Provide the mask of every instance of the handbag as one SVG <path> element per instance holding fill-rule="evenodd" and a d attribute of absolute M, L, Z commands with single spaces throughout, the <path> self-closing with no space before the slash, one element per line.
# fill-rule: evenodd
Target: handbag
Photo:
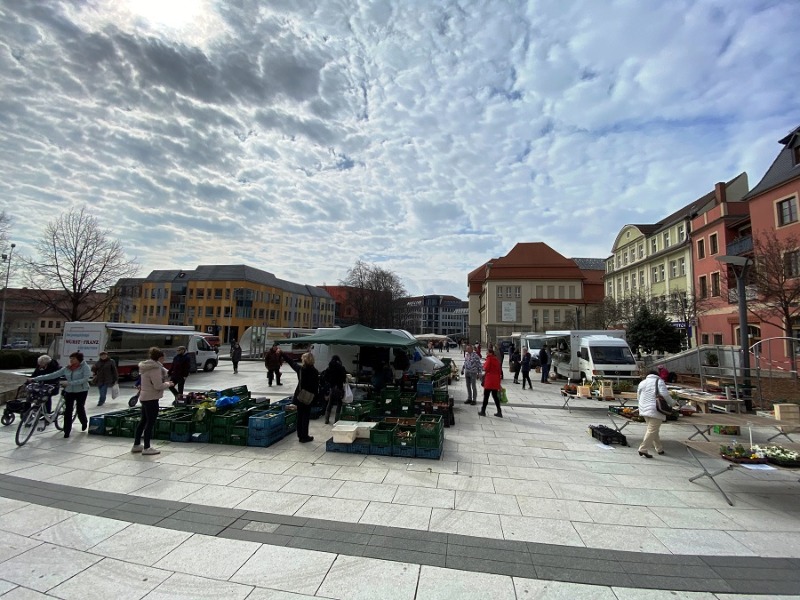
<path fill-rule="evenodd" d="M 135 394 L 135 395 L 131 396 L 128 402 L 129 407 L 135 407 L 139 400 L 139 393 Z"/>
<path fill-rule="evenodd" d="M 111 399 L 115 399 L 119 396 L 120 392 L 119 384 L 118 383 L 114 383 L 111 389 Z"/>
<path fill-rule="evenodd" d="M 656 391 L 656 408 L 659 413 L 666 415 L 671 415 L 673 412 L 671 404 L 662 396 Z"/>
<path fill-rule="evenodd" d="M 304 405 L 310 405 L 313 401 L 315 397 L 315 394 L 301 388 L 302 380 L 302 368 L 300 369 L 300 375 L 297 387 L 295 391 L 295 399 Z"/>

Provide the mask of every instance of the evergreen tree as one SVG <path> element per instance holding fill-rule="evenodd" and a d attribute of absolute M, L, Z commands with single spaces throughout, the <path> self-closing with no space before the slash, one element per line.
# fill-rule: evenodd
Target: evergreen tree
<path fill-rule="evenodd" d="M 627 329 L 627 339 L 630 347 L 646 353 L 659 352 L 675 353 L 681 351 L 681 335 L 679 330 L 675 328 L 663 314 L 652 313 L 648 306 L 642 305 L 637 312 L 635 317 Z"/>

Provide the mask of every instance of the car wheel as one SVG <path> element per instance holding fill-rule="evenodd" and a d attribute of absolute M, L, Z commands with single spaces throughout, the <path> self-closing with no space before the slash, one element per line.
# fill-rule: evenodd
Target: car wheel
<path fill-rule="evenodd" d="M 206 372 L 210 372 L 214 370 L 216 366 L 215 362 L 211 360 L 208 360 L 204 365 L 203 370 Z"/>
<path fill-rule="evenodd" d="M 138 368 L 134 368 L 130 370 L 129 377 L 134 381 L 139 378 L 139 373 Z"/>

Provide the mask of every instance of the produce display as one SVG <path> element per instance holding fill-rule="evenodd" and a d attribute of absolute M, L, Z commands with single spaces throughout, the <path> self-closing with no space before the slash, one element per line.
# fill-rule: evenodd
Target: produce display
<path fill-rule="evenodd" d="M 749 464 L 765 464 L 767 460 L 763 453 L 759 453 L 755 447 L 747 449 L 741 444 L 731 443 L 733 444 L 724 444 L 720 446 L 720 454 L 723 459 L 736 463 Z"/>
<path fill-rule="evenodd" d="M 769 463 L 784 467 L 795 468 L 800 467 L 800 453 L 777 445 L 767 446 L 763 447 L 756 445 L 751 448 L 757 455 L 765 457 Z"/>

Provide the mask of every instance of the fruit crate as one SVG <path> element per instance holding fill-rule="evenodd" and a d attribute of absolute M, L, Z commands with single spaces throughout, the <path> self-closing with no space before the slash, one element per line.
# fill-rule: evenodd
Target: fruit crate
<path fill-rule="evenodd" d="M 392 456 L 392 451 L 393 447 L 391 445 L 385 446 L 370 444 L 370 455 Z"/>
<path fill-rule="evenodd" d="M 436 389 L 433 394 L 433 403 L 444 403 L 449 404 L 449 394 L 448 390 L 440 390 Z"/>
<path fill-rule="evenodd" d="M 135 432 L 140 420 L 140 415 L 127 415 L 122 420 L 117 430 L 117 437 L 133 438 L 135 436 Z"/>
<path fill-rule="evenodd" d="M 358 421 L 363 420 L 362 417 L 369 415 L 376 409 L 374 402 L 361 402 L 342 406 L 340 420 Z"/>
<path fill-rule="evenodd" d="M 348 453 L 350 444 L 336 443 L 333 440 L 333 437 L 326 441 L 326 452 L 333 452 Z"/>
<path fill-rule="evenodd" d="M 225 396 L 237 396 L 240 398 L 240 402 L 250 398 L 250 393 L 246 385 L 239 385 L 241 386 L 236 386 L 222 390 L 218 393 L 220 397 Z"/>
<path fill-rule="evenodd" d="M 191 415 L 173 421 L 169 439 L 170 441 L 184 443 L 190 442 L 192 438 L 193 428 L 193 422 Z"/>
<path fill-rule="evenodd" d="M 421 414 L 416 421 L 416 428 L 417 438 L 437 438 L 442 436 L 444 424 L 442 415 L 437 414 Z"/>
<path fill-rule="evenodd" d="M 433 382 L 431 381 L 418 381 L 416 387 L 416 397 L 425 396 L 432 397 L 434 389 Z"/>
<path fill-rule="evenodd" d="M 297 425 L 297 415 L 295 411 L 290 411 L 285 413 L 284 429 L 284 433 L 288 434 L 296 431 Z"/>
<path fill-rule="evenodd" d="M 349 444 L 344 444 L 348 447 L 346 451 L 352 454 L 369 455 L 371 447 L 370 438 L 356 438 L 353 442 Z"/>
<path fill-rule="evenodd" d="M 392 449 L 392 455 L 396 456 L 413 458 L 415 456 L 416 440 L 416 425 L 410 426 L 406 426 L 398 425 L 393 438 Z"/>
<path fill-rule="evenodd" d="M 399 426 L 412 427 L 416 427 L 417 419 L 412 417 L 386 417 L 383 421 L 387 423 L 395 424 Z"/>
<path fill-rule="evenodd" d="M 316 419 L 320 417 L 325 411 L 325 406 L 314 405 L 310 407 L 310 412 L 309 419 Z"/>
<path fill-rule="evenodd" d="M 100 415 L 90 416 L 89 419 L 88 433 L 91 435 L 105 435 L 105 415 Z"/>
<path fill-rule="evenodd" d="M 260 431 L 249 431 L 246 437 L 246 445 L 256 447 L 268 447 L 286 437 L 286 433 L 282 430 L 276 430 L 268 431 L 262 430 Z"/>
<path fill-rule="evenodd" d="M 393 439 L 398 427 L 396 424 L 380 422 L 370 430 L 370 441 L 373 446 L 391 447 L 393 443 Z"/>
<path fill-rule="evenodd" d="M 265 411 L 259 412 L 249 417 L 248 422 L 249 430 L 255 432 L 262 431 L 271 433 L 275 431 L 284 431 L 287 414 L 284 410 L 277 408 L 271 408 Z M 296 415 L 293 416 L 296 420 Z"/>
<path fill-rule="evenodd" d="M 118 434 L 118 430 L 124 419 L 129 416 L 140 415 L 140 408 L 135 408 L 133 409 L 127 409 L 113 412 L 102 415 L 104 419 L 104 435 L 117 436 Z"/>

